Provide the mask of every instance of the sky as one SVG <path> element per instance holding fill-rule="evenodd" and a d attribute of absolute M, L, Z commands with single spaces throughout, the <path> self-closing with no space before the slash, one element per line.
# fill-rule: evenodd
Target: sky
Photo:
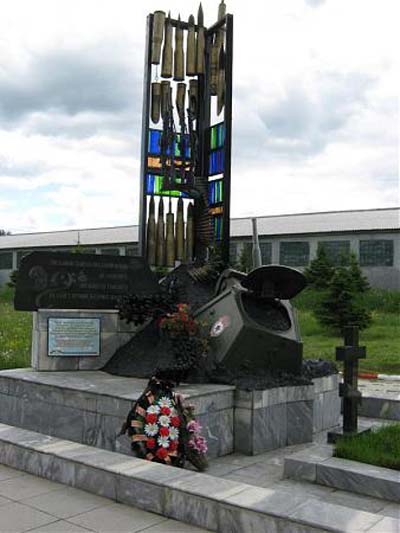
<path fill-rule="evenodd" d="M 399 13 L 398 0 L 226 0 L 227 11 L 234 14 L 232 203 L 233 217 L 354 209 L 380 208 L 398 205 L 398 87 L 397 40 Z M 0 228 L 16 233 L 134 224 L 138 223 L 141 113 L 146 15 L 158 8 L 187 20 L 190 13 L 197 14 L 198 3 L 191 0 L 0 0 Z M 219 0 L 203 0 L 205 24 L 210 26 L 216 19 Z"/>

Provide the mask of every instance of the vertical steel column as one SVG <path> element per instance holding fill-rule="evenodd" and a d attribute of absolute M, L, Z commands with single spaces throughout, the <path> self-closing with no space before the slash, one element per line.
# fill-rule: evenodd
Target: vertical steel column
<path fill-rule="evenodd" d="M 149 123 L 150 101 L 151 75 L 151 51 L 153 20 L 153 14 L 147 15 L 146 36 L 146 45 L 144 71 L 143 93 L 142 116 L 141 141 L 141 155 L 140 178 L 140 194 L 139 217 L 139 233 L 138 237 L 139 245 L 139 255 L 145 257 L 146 255 L 146 227 L 147 207 L 146 184 L 146 177 L 148 169 L 147 163 L 148 153 L 148 139 Z"/>
<path fill-rule="evenodd" d="M 224 212 L 223 221 L 223 230 L 222 257 L 225 264 L 229 265 L 230 220 L 231 184 L 231 153 L 232 131 L 232 80 L 233 58 L 233 15 L 229 14 L 226 17 L 226 29 L 225 82 L 225 136 L 224 159 L 224 195 L 223 208 Z"/>

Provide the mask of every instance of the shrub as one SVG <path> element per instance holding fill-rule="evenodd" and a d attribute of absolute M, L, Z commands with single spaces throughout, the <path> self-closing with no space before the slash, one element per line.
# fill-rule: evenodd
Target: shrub
<path fill-rule="evenodd" d="M 348 270 L 354 290 L 361 293 L 365 292 L 370 289 L 370 285 L 365 275 L 364 277 L 356 257 L 354 253 L 350 253 Z"/>
<path fill-rule="evenodd" d="M 316 257 L 305 270 L 304 272 L 309 286 L 314 287 L 318 289 L 324 289 L 328 287 L 334 273 L 334 267 L 332 263 L 329 259 L 327 255 L 324 247 L 319 246 L 317 251 L 317 255 Z"/>
<path fill-rule="evenodd" d="M 316 311 L 317 318 L 322 324 L 332 328 L 338 332 L 342 332 L 345 326 L 353 325 L 358 326 L 361 330 L 367 328 L 371 322 L 371 314 L 364 303 L 358 286 L 355 282 L 351 270 L 343 266 L 337 267 L 319 307 Z"/>
<path fill-rule="evenodd" d="M 247 243 L 243 243 L 240 253 L 238 262 L 237 267 L 241 272 L 245 272 L 245 273 L 249 272 L 252 268 L 253 264 L 252 257 L 252 243 L 246 242 Z"/>
<path fill-rule="evenodd" d="M 11 272 L 9 281 L 7 282 L 7 286 L 11 288 L 15 288 L 16 287 L 18 272 L 18 270 L 15 270 Z"/>

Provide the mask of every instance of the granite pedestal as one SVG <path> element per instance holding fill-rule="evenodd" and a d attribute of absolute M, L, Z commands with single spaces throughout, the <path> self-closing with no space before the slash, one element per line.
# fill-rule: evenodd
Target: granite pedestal
<path fill-rule="evenodd" d="M 36 431 L 45 434 L 113 451 L 130 454 L 130 440 L 126 437 L 116 437 L 134 401 L 141 395 L 147 383 L 146 379 L 119 377 L 99 371 L 61 372 L 38 372 L 28 369 L 0 371 L 0 422 Z M 283 387 L 261 391 L 236 391 L 233 386 L 210 384 L 183 385 L 178 388 L 189 404 L 193 404 L 209 446 L 210 458 L 226 455 L 236 451 L 251 455 L 288 445 L 312 441 L 314 433 L 338 425 L 340 404 L 337 392 L 337 375 L 316 379 L 313 385 L 305 387 Z"/>

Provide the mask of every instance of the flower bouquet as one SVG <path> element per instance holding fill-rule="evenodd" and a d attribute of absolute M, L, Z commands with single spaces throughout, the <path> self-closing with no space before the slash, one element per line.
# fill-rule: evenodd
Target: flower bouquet
<path fill-rule="evenodd" d="M 174 393 L 172 383 L 152 377 L 148 385 L 129 413 L 126 422 L 121 430 L 121 434 L 128 433 L 132 440 L 132 449 L 137 457 L 151 461 L 174 466 L 184 467 L 186 457 L 198 470 L 202 471 L 206 469 L 208 465 L 206 456 L 207 448 L 206 440 L 200 435 L 201 425 L 195 420 L 192 407 L 184 407 L 180 396 Z"/>

